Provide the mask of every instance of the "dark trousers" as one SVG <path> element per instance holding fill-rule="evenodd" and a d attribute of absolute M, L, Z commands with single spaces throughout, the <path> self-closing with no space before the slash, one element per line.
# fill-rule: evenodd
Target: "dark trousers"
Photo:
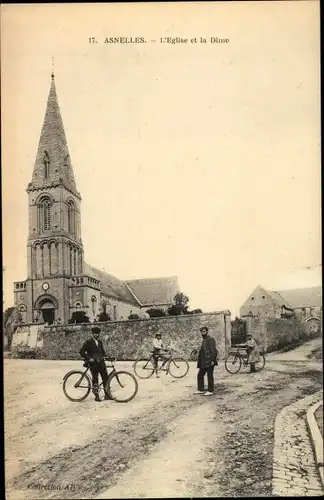
<path fill-rule="evenodd" d="M 92 376 L 92 390 L 95 395 L 98 395 L 98 375 L 100 374 L 102 379 L 104 390 L 106 394 L 106 387 L 108 379 L 108 375 L 106 366 L 104 360 L 99 361 L 101 362 L 97 362 L 97 361 L 90 365 L 90 369 Z"/>
<path fill-rule="evenodd" d="M 153 360 L 155 371 L 157 371 L 158 365 L 158 360 L 161 359 L 162 361 L 163 362 L 168 358 L 161 353 L 162 352 L 157 351 L 153 351 Z"/>
<path fill-rule="evenodd" d="M 204 378 L 206 373 L 207 373 L 208 387 L 208 391 L 210 392 L 214 392 L 214 378 L 213 374 L 214 370 L 214 366 L 210 366 L 212 367 L 200 367 L 197 376 L 197 381 L 198 391 L 204 391 Z"/>
<path fill-rule="evenodd" d="M 256 371 L 255 363 L 253 362 L 251 362 L 250 365 L 250 371 L 251 373 L 255 373 Z"/>

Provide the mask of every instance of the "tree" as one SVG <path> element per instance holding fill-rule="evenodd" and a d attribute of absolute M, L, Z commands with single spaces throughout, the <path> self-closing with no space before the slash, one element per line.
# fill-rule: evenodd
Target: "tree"
<path fill-rule="evenodd" d="M 20 323 L 22 319 L 20 312 L 19 312 L 17 307 L 9 307 L 4 313 L 4 334 L 7 338 L 7 347 L 10 349 L 12 341 L 13 336 Z"/>
<path fill-rule="evenodd" d="M 128 318 L 130 320 L 140 319 L 139 315 L 133 313 L 129 315 Z"/>
<path fill-rule="evenodd" d="M 189 297 L 185 295 L 181 292 L 179 292 L 174 296 L 173 300 L 173 304 L 168 308 L 168 314 L 171 315 L 178 315 L 187 314 L 188 312 L 188 307 Z"/>
<path fill-rule="evenodd" d="M 98 321 L 101 322 L 110 321 L 111 319 L 109 315 L 105 312 L 101 312 L 98 316 Z"/>
<path fill-rule="evenodd" d="M 152 317 L 162 317 L 166 315 L 164 310 L 159 308 L 151 308 L 146 311 L 152 319 Z"/>
<path fill-rule="evenodd" d="M 195 309 L 191 311 L 186 312 L 189 314 L 200 314 L 204 312 L 200 309 Z"/>
<path fill-rule="evenodd" d="M 71 324 L 78 323 L 76 324 L 84 323 L 88 323 L 90 322 L 89 318 L 86 314 L 85 311 L 74 311 L 72 314 L 70 321 L 69 319 L 69 324 Z"/>

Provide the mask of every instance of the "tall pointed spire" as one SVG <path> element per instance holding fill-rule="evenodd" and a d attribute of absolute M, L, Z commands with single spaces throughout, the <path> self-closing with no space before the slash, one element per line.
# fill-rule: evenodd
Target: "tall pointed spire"
<path fill-rule="evenodd" d="M 36 159 L 34 167 L 31 185 L 28 187 L 40 188 L 48 184 L 55 182 L 60 182 L 68 189 L 79 196 L 76 186 L 72 167 L 63 123 L 58 102 L 55 84 L 54 69 L 52 66 L 50 93 L 49 93 L 45 115 L 40 137 Z M 52 61 L 53 67 L 54 61 Z"/>

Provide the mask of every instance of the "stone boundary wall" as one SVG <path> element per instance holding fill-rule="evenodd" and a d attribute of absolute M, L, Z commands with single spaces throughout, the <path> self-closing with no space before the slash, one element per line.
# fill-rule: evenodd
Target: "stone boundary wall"
<path fill-rule="evenodd" d="M 320 332 L 311 332 L 305 327 L 305 323 L 300 322 L 296 319 L 284 319 L 266 318 L 254 317 L 247 325 L 247 332 L 251 332 L 260 347 L 268 352 L 276 351 L 292 344 L 297 344 L 298 342 L 307 341 L 320 335 Z"/>
<path fill-rule="evenodd" d="M 226 351 L 230 346 L 231 338 L 231 318 L 229 310 L 212 313 L 205 313 L 193 315 L 173 316 L 145 319 L 96 323 L 101 329 L 101 335 L 107 354 L 122 360 L 134 360 L 141 355 L 147 356 L 152 349 L 152 341 L 157 331 L 161 333 L 164 344 L 172 348 L 179 355 L 188 359 L 192 351 L 201 345 L 201 335 L 199 329 L 203 326 L 208 326 L 210 335 L 215 338 L 220 358 L 224 358 Z M 40 327 L 38 335 L 40 342 L 36 349 L 36 357 L 43 359 L 80 359 L 79 352 L 82 344 L 91 334 L 91 328 L 95 324 L 83 324 L 79 325 L 56 325 Z M 15 350 L 23 349 L 23 345 L 18 345 Z"/>

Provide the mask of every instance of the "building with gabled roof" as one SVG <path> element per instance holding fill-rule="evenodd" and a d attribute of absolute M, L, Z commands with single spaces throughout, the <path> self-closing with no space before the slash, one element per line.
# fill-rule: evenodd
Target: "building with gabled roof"
<path fill-rule="evenodd" d="M 288 303 L 292 306 L 294 310 L 306 308 L 322 308 L 322 286 L 315 286 L 317 287 L 312 287 L 297 289 L 281 290 L 278 292 L 284 299 Z"/>
<path fill-rule="evenodd" d="M 302 321 L 315 323 L 313 321 L 321 322 L 322 312 L 322 287 L 320 286 L 287 290 L 271 291 L 258 285 L 249 296 L 241 307 L 240 312 L 241 318 L 250 317 L 266 317 L 271 318 L 294 317 Z"/>
<path fill-rule="evenodd" d="M 67 323 L 75 311 L 84 311 L 89 317 L 95 317 L 101 312 L 106 312 L 113 319 L 127 319 L 130 313 L 142 316 L 148 306 L 165 307 L 171 305 L 174 295 L 179 291 L 177 281 L 175 277 L 123 281 L 112 275 L 87 264 L 84 260 L 84 251 L 81 233 L 81 196 L 77 189 L 70 155 L 57 96 L 54 74 L 51 74 L 51 84 L 31 181 L 27 186 L 29 218 L 29 231 L 27 245 L 27 280 L 14 283 L 14 291 L 15 303 L 25 323 L 45 322 L 51 324 L 59 319 L 63 323 Z"/>

